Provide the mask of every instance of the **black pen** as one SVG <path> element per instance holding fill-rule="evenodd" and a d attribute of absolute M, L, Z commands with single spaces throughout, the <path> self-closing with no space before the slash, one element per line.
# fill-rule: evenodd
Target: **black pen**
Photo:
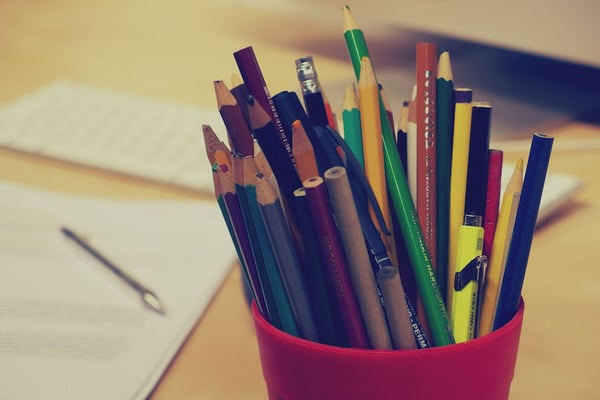
<path fill-rule="evenodd" d="M 166 314 L 165 309 L 162 303 L 156 294 L 115 264 L 90 245 L 83 237 L 66 227 L 62 227 L 61 230 L 67 237 L 75 242 L 114 273 L 131 287 L 139 293 L 144 304 L 154 311 L 160 314 Z"/>

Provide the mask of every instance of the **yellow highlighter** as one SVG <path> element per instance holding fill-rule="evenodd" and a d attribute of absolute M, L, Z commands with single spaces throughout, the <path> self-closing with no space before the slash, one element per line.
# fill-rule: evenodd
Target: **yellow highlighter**
<path fill-rule="evenodd" d="M 477 322 L 479 307 L 479 289 L 481 285 L 487 260 L 482 254 L 484 230 L 481 224 L 481 216 L 465 215 L 464 222 L 459 231 L 454 284 L 450 317 L 451 326 L 456 342 L 464 342 L 475 337 L 477 329 Z"/>

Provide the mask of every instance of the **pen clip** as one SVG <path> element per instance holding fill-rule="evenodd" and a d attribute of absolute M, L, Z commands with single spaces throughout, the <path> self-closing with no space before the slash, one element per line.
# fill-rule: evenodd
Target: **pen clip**
<path fill-rule="evenodd" d="M 484 255 L 480 255 L 475 257 L 465 265 L 463 269 L 455 273 L 454 290 L 461 291 L 468 283 L 473 282 L 480 282 L 483 278 L 484 272 L 487 266 L 487 257 Z"/>

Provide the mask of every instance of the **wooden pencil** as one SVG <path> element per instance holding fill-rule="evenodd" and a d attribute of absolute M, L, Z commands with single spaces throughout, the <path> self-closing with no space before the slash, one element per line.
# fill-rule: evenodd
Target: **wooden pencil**
<path fill-rule="evenodd" d="M 334 294 L 328 289 L 328 275 L 325 262 L 321 254 L 318 238 L 315 227 L 310 217 L 310 211 L 305 189 L 301 187 L 294 191 L 294 201 L 293 206 L 298 215 L 305 216 L 298 220 L 298 231 L 302 239 L 302 244 L 299 249 L 299 255 L 301 259 L 301 265 L 313 308 L 320 338 L 322 343 L 339 346 L 347 346 L 347 339 L 343 327 Z"/>
<path fill-rule="evenodd" d="M 470 135 L 470 131 L 472 116 L 472 89 L 468 88 L 458 88 L 454 90 L 455 102 L 455 120 L 454 124 L 450 195 L 449 235 L 448 262 L 447 289 L 446 304 L 448 309 L 451 309 L 452 299 L 452 292 L 454 289 L 454 279 L 459 230 L 463 222 L 466 188 Z"/>
<path fill-rule="evenodd" d="M 523 179 L 523 159 L 519 159 L 512 173 L 501 200 L 500 209 L 485 279 L 479 325 L 478 336 L 482 336 L 491 332 L 500 288 L 504 271 L 508 249 L 511 240 Z"/>
<path fill-rule="evenodd" d="M 389 326 L 395 349 L 413 349 L 417 347 L 417 343 L 415 337 L 411 324 L 406 297 L 397 268 L 390 266 L 387 268 L 379 269 L 377 273 L 377 280 L 381 290 Z"/>
<path fill-rule="evenodd" d="M 448 262 L 450 190 L 454 117 L 454 85 L 449 50 L 443 49 L 438 58 L 438 63 L 436 85 L 436 258 L 436 277 L 442 296 L 446 298 L 448 267 Z"/>
<path fill-rule="evenodd" d="M 243 156 L 254 155 L 254 145 L 251 131 L 247 124 L 241 109 L 236 99 L 226 86 L 224 82 L 220 80 L 215 80 L 214 87 L 218 109 L 227 130 L 230 146 L 232 151 Z"/>
<path fill-rule="evenodd" d="M 272 169 L 263 151 L 259 149 L 260 150 L 255 152 L 254 160 L 260 172 L 264 177 L 271 185 L 277 193 L 278 197 L 282 198 L 277 181 Z"/>
<path fill-rule="evenodd" d="M 359 162 L 362 168 L 364 168 L 364 157 L 362 139 L 362 133 L 360 119 L 360 114 L 358 97 L 355 88 L 353 84 L 348 84 L 345 89 L 344 94 L 342 115 L 344 139 L 354 155 Z"/>
<path fill-rule="evenodd" d="M 323 178 L 319 177 L 314 177 L 303 182 L 303 186 L 306 191 L 311 216 L 316 229 L 321 252 L 326 263 L 326 268 L 328 276 L 329 288 L 333 291 L 349 343 L 350 347 L 359 348 L 369 348 L 369 343 L 354 290 L 349 275 L 347 262 L 339 234 L 330 210 L 329 202 Z"/>
<path fill-rule="evenodd" d="M 272 295 L 271 290 L 267 287 L 263 287 L 250 240 L 236 191 L 233 175 L 233 171 L 224 172 L 217 169 L 216 173 L 219 183 L 219 190 L 217 196 L 222 198 L 224 202 L 228 219 L 230 220 L 234 232 L 235 238 L 239 245 L 241 257 L 240 259 L 245 272 L 246 277 L 254 294 L 257 305 L 263 314 L 276 326 L 281 326 Z"/>
<path fill-rule="evenodd" d="M 518 207 L 512 236 L 507 256 L 506 264 L 493 326 L 493 329 L 497 329 L 511 320 L 514 316 L 519 306 L 530 251 L 534 234 L 536 221 L 539 210 L 543 189 L 548 169 L 554 138 L 542 133 L 535 133 L 532 138 L 528 159 L 526 166 L 521 195 Z"/>
<path fill-rule="evenodd" d="M 293 240 L 291 231 L 287 223 L 284 212 L 276 192 L 266 180 L 259 178 L 256 182 L 256 195 L 259 208 L 269 241 L 271 245 L 283 286 L 297 322 L 299 332 L 302 337 L 319 343 L 319 338 L 312 308 L 309 301 L 304 278 Z"/>
<path fill-rule="evenodd" d="M 371 347 L 375 349 L 392 349 L 392 343 L 386 320 L 385 313 L 379 298 L 377 286 L 370 259 L 364 239 L 359 219 L 345 167 L 332 167 L 325 172 L 324 177 L 343 245 L 346 253 L 351 280 L 355 291 Z M 406 321 L 410 330 L 407 317 Z"/>
<path fill-rule="evenodd" d="M 416 84 L 413 88 L 411 100 L 409 106 L 407 120 L 407 165 L 406 172 L 410 193 L 415 209 L 418 207 L 417 198 L 417 129 L 416 98 Z"/>
<path fill-rule="evenodd" d="M 211 166 L 216 162 L 216 151 L 221 150 L 226 154 L 230 154 L 230 150 L 228 146 L 222 141 L 219 138 L 211 126 L 207 124 L 203 124 L 202 128 L 206 154 Z"/>
<path fill-rule="evenodd" d="M 416 106 L 417 130 L 417 213 L 427 247 L 431 258 L 434 272 L 436 268 L 436 223 L 437 218 L 436 207 L 436 149 L 437 145 L 436 128 L 436 94 L 437 64 L 437 48 L 435 44 L 430 42 L 419 42 L 416 46 L 416 83 L 417 89 L 415 102 Z"/>
<path fill-rule="evenodd" d="M 293 197 L 293 192 L 302 185 L 291 159 L 288 155 L 287 151 L 282 142 L 278 138 L 277 130 L 270 116 L 263 108 L 253 97 L 249 97 L 247 104 L 251 126 L 254 135 L 266 157 L 277 179 L 283 198 L 289 202 Z"/>
<path fill-rule="evenodd" d="M 365 171 L 368 180 L 372 188 L 382 213 L 387 226 L 391 226 L 390 219 L 390 212 L 387 192 L 384 161 L 379 101 L 379 90 L 375 75 L 369 57 L 362 57 L 361 70 L 358 84 L 362 137 Z M 390 243 L 386 243 L 386 248 L 389 244 Z"/>
<path fill-rule="evenodd" d="M 409 255 L 419 289 L 427 310 L 427 320 L 431 328 L 433 345 L 444 345 L 454 343 L 445 306 L 437 285 L 432 267 L 431 259 L 426 247 L 415 210 L 410 198 L 410 194 L 401 162 L 396 149 L 396 143 L 392 129 L 388 122 L 385 109 L 380 98 L 380 117 L 382 121 L 382 128 L 385 168 L 389 194 L 400 223 L 402 233 L 405 238 Z M 346 45 L 357 79 L 360 74 L 360 65 L 362 57 L 369 55 L 364 35 L 352 14 L 348 5 L 342 8 L 343 16 L 343 26 Z"/>
<path fill-rule="evenodd" d="M 396 125 L 395 124 L 392 107 L 386 92 L 381 84 L 378 84 L 379 88 L 379 92 L 382 100 L 383 105 L 385 109 L 387 117 L 389 123 L 392 128 Z"/>
<path fill-rule="evenodd" d="M 502 150 L 494 149 L 490 149 L 488 153 L 488 168 L 486 194 L 485 206 L 483 222 L 484 231 L 483 254 L 489 259 L 494 238 L 499 214 L 499 209 L 501 189 L 501 181 L 503 161 L 503 154 Z"/>
<path fill-rule="evenodd" d="M 236 99 L 248 126 L 250 123 L 246 103 L 249 93 L 244 82 L 238 74 L 232 72 L 231 79 L 231 88 L 230 90 L 232 94 Z"/>
<path fill-rule="evenodd" d="M 297 120 L 292 123 L 292 153 L 294 158 L 296 170 L 301 181 L 302 181 L 315 176 L 319 176 L 319 172 L 316 159 L 314 153 L 313 147 L 300 120 Z"/>
<path fill-rule="evenodd" d="M 295 336 L 301 336 L 298 326 L 298 317 L 295 313 L 284 287 L 274 254 L 259 209 L 256 192 L 256 174 L 258 170 L 252 156 L 245 156 L 242 161 L 243 175 L 241 184 L 236 183 L 236 191 L 240 200 L 246 228 L 248 232 L 253 251 L 258 260 L 257 264 L 263 289 L 267 286 L 270 286 L 276 309 L 279 315 L 282 330 Z"/>
<path fill-rule="evenodd" d="M 234 57 L 243 80 L 248 91 L 268 114 L 272 120 L 276 130 L 278 138 L 286 150 L 286 154 L 291 158 L 291 146 L 282 125 L 265 80 L 253 48 L 249 46 L 234 52 Z"/>

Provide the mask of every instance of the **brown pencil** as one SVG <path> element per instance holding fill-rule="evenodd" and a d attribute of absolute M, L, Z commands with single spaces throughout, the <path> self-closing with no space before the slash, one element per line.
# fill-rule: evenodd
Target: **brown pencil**
<path fill-rule="evenodd" d="M 232 152 L 246 156 L 254 154 L 254 144 L 252 134 L 240 107 L 236 99 L 222 80 L 218 80 L 214 82 L 215 94 L 219 111 L 226 127 Z"/>

